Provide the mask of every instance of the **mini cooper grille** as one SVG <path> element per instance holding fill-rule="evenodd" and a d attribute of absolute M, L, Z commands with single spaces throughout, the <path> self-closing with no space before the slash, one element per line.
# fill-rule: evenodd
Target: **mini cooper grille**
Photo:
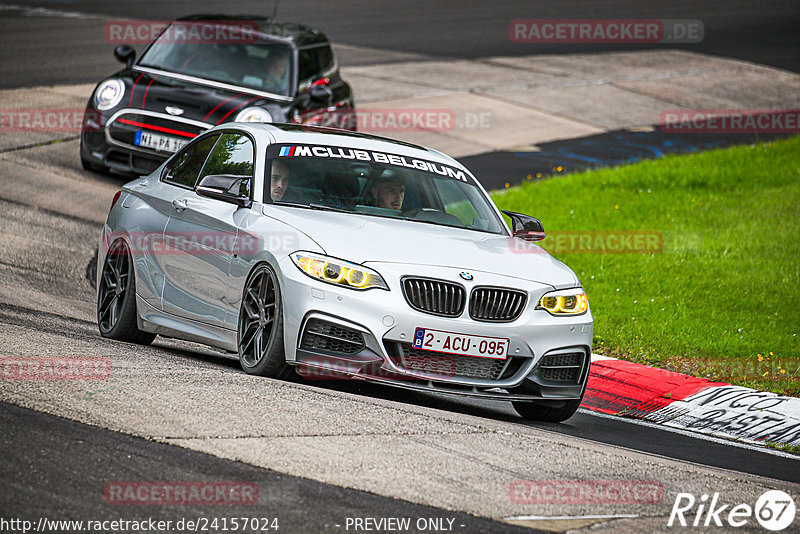
<path fill-rule="evenodd" d="M 528 297 L 524 292 L 505 288 L 483 287 L 478 287 L 472 290 L 469 309 L 470 315 L 474 320 L 492 322 L 509 322 L 518 318 L 524 309 Z"/>
<path fill-rule="evenodd" d="M 576 383 L 579 381 L 584 359 L 584 353 L 568 353 L 566 354 L 560 354 L 546 355 L 539 364 L 538 369 L 538 374 L 542 379 L 561 382 L 569 382 Z"/>
<path fill-rule="evenodd" d="M 124 144 L 136 146 L 135 141 L 136 133 L 141 130 L 171 137 L 177 137 L 188 141 L 203 132 L 205 128 L 194 124 L 190 124 L 183 121 L 131 112 L 122 114 L 107 126 L 109 135 L 116 141 Z M 183 134 L 169 133 L 170 129 Z M 141 125 L 150 125 L 151 129 Z M 163 133 L 165 128 L 168 133 Z"/>
<path fill-rule="evenodd" d="M 453 355 L 415 349 L 408 343 L 398 343 L 402 352 L 400 357 L 392 355 L 392 359 L 398 367 L 412 371 L 421 372 L 432 375 L 490 380 L 497 380 L 501 375 L 508 361 L 487 358 Z M 391 355 L 395 351 L 390 351 Z"/>
<path fill-rule="evenodd" d="M 339 353 L 352 354 L 361 351 L 365 346 L 363 337 L 360 332 L 346 328 L 318 319 L 310 319 L 307 324 L 302 337 L 300 348 L 306 350 L 320 350 Z"/>
<path fill-rule="evenodd" d="M 436 315 L 450 317 L 456 317 L 462 314 L 465 306 L 466 298 L 466 291 L 461 285 L 438 280 L 418 278 L 404 278 L 402 282 L 403 293 L 410 306 L 416 310 Z"/>

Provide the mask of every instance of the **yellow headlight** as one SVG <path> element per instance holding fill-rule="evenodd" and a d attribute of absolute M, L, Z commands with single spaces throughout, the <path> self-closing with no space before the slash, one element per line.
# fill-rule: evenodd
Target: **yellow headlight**
<path fill-rule="evenodd" d="M 320 254 L 299 252 L 293 253 L 291 257 L 296 266 L 309 276 L 334 285 L 355 289 L 364 289 L 379 288 L 388 290 L 388 286 L 379 274 L 373 270 L 353 263 L 324 256 Z"/>
<path fill-rule="evenodd" d="M 547 294 L 542 297 L 539 302 L 537 308 L 543 309 L 554 315 L 579 315 L 588 312 L 588 300 L 585 294 L 580 290 L 566 290 Z"/>

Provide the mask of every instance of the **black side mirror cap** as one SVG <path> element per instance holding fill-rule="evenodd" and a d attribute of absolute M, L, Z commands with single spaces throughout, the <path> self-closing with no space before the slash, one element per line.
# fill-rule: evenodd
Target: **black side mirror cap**
<path fill-rule="evenodd" d="M 322 103 L 326 105 L 330 104 L 333 98 L 333 92 L 329 86 L 325 85 L 313 85 L 309 90 L 310 99 L 316 103 Z"/>
<path fill-rule="evenodd" d="M 505 214 L 512 219 L 512 230 L 513 236 L 528 241 L 542 241 L 545 237 L 545 232 L 542 223 L 537 219 L 533 217 L 519 213 L 501 210 Z"/>
<path fill-rule="evenodd" d="M 126 64 L 129 69 L 133 64 L 135 60 L 136 56 L 136 52 L 134 48 L 128 45 L 118 45 L 114 50 L 114 57 L 119 61 Z"/>
<path fill-rule="evenodd" d="M 252 205 L 252 201 L 248 196 L 244 196 L 239 193 L 240 186 L 243 181 L 252 179 L 248 176 L 230 175 L 208 175 L 202 179 L 195 189 L 198 195 L 216 199 L 235 204 L 241 207 L 250 208 Z"/>

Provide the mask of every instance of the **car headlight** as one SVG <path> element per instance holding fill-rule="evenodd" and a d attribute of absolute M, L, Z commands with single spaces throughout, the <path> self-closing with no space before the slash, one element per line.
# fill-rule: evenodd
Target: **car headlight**
<path fill-rule="evenodd" d="M 298 268 L 310 277 L 338 286 L 359 290 L 365 290 L 374 288 L 389 289 L 386 283 L 376 271 L 360 265 L 314 253 L 304 252 L 296 252 L 291 255 L 291 259 Z"/>
<path fill-rule="evenodd" d="M 235 117 L 235 122 L 254 122 L 269 123 L 273 120 L 270 113 L 262 108 L 258 107 L 251 107 L 243 110 Z"/>
<path fill-rule="evenodd" d="M 124 83 L 119 79 L 110 79 L 101 83 L 97 88 L 94 95 L 94 104 L 96 109 L 103 111 L 113 108 L 119 104 L 123 97 L 125 90 Z"/>
<path fill-rule="evenodd" d="M 541 297 L 536 309 L 543 309 L 555 316 L 569 316 L 585 314 L 588 310 L 588 300 L 585 294 L 581 288 L 557 291 L 548 293 Z"/>

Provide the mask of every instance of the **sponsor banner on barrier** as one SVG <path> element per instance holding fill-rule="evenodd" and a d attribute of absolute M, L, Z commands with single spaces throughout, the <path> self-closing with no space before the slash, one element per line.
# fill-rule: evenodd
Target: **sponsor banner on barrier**
<path fill-rule="evenodd" d="M 762 444 L 768 442 L 800 446 L 800 398 L 783 396 L 770 392 L 764 392 L 741 386 L 725 385 L 706 388 L 682 400 L 677 400 L 662 408 L 644 416 L 644 419 L 661 423 L 667 426 L 690 430 L 707 434 Z"/>

